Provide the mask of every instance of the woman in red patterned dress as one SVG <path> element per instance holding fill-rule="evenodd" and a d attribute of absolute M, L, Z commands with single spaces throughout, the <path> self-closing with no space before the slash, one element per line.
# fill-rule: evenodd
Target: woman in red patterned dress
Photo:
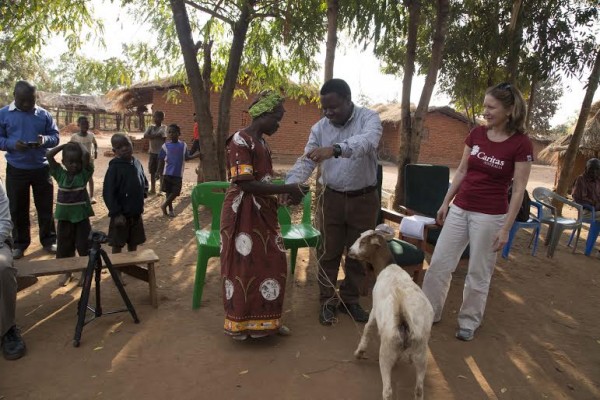
<path fill-rule="evenodd" d="M 253 120 L 250 125 L 231 135 L 226 141 L 228 174 L 232 184 L 226 193 L 221 216 L 221 269 L 225 317 L 224 332 L 241 341 L 250 336 L 254 338 L 278 333 L 282 326 L 281 318 L 287 272 L 286 254 L 277 218 L 278 194 L 290 194 L 294 203 L 299 203 L 308 188 L 299 184 L 278 185 L 271 183 L 273 170 L 270 150 L 262 135 L 270 136 L 275 133 L 284 114 L 283 98 L 275 93 L 263 93 L 248 109 Z"/>

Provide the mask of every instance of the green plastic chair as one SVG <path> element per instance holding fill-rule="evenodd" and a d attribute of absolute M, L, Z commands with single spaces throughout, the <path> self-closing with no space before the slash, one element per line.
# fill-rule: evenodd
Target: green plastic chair
<path fill-rule="evenodd" d="M 290 264 L 292 276 L 294 274 L 298 249 L 306 247 L 311 247 L 315 248 L 319 245 L 321 233 L 311 224 L 311 194 L 309 191 L 304 197 L 302 201 L 303 212 L 300 224 L 293 224 L 291 220 L 291 213 L 289 208 L 281 205 L 278 209 L 278 219 L 280 226 L 285 248 L 290 250 Z"/>
<path fill-rule="evenodd" d="M 220 237 L 220 218 L 226 190 L 230 186 L 229 182 L 214 181 L 201 183 L 194 187 L 191 197 L 193 210 L 194 226 L 197 248 L 197 261 L 194 285 L 193 301 L 192 308 L 197 310 L 200 306 L 205 280 L 208 261 L 211 257 L 219 257 L 221 244 Z M 200 229 L 198 209 L 201 205 L 209 209 L 212 215 L 212 220 L 210 229 Z"/>

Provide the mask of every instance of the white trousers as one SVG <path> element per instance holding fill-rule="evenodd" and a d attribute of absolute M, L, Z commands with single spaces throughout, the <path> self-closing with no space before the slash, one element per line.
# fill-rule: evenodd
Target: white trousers
<path fill-rule="evenodd" d="M 434 322 L 440 320 L 452 277 L 452 273 L 456 270 L 460 257 L 468 244 L 470 244 L 470 254 L 468 266 L 468 272 L 465 280 L 462 305 L 458 315 L 458 324 L 460 328 L 474 330 L 478 328 L 482 321 L 490 284 L 498 253 L 493 251 L 493 242 L 504 222 L 506 214 L 492 215 L 467 211 L 453 205 L 450 209 L 436 245 L 429 268 L 426 273 L 422 287 L 423 291 L 431 303 L 434 311 Z"/>

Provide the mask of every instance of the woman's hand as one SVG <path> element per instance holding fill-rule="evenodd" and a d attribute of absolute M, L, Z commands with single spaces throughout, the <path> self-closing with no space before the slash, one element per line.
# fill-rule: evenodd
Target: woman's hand
<path fill-rule="evenodd" d="M 493 243 L 493 251 L 495 252 L 500 251 L 504 247 L 508 240 L 509 234 L 509 232 L 503 228 L 498 232 L 498 233 Z"/>
<path fill-rule="evenodd" d="M 443 225 L 445 221 L 448 211 L 449 206 L 445 203 L 443 203 L 440 207 L 437 213 L 436 218 L 436 223 L 440 225 Z"/>
<path fill-rule="evenodd" d="M 288 199 L 288 205 L 296 205 L 300 203 L 306 194 L 309 190 L 309 186 L 305 184 L 298 184 L 290 184 L 285 186 L 289 186 Z"/>

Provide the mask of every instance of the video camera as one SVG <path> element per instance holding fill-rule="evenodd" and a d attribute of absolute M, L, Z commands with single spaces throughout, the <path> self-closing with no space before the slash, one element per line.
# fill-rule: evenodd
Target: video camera
<path fill-rule="evenodd" d="M 104 232 L 98 231 L 91 231 L 89 237 L 88 236 L 88 241 L 90 248 L 94 247 L 99 248 L 101 244 L 105 243 L 108 241 L 108 237 Z"/>

